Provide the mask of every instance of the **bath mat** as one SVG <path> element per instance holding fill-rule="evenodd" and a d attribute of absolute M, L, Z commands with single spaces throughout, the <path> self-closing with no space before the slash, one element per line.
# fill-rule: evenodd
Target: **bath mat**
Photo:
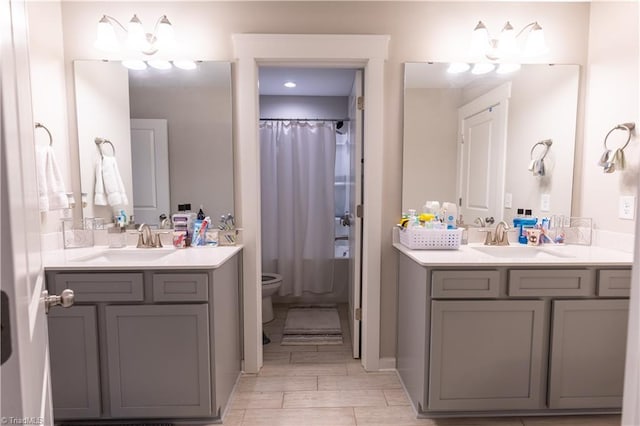
<path fill-rule="evenodd" d="M 282 337 L 282 345 L 337 345 L 343 343 L 341 325 L 336 305 L 320 305 L 318 306 L 298 306 L 292 307 L 288 310 Z"/>

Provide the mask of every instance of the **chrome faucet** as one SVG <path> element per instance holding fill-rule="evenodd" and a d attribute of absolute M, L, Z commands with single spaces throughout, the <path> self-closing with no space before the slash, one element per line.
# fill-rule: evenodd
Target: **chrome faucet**
<path fill-rule="evenodd" d="M 144 223 L 139 226 L 138 231 L 138 237 L 137 248 L 145 248 L 158 247 L 154 243 L 153 239 L 153 235 L 150 226 Z"/>

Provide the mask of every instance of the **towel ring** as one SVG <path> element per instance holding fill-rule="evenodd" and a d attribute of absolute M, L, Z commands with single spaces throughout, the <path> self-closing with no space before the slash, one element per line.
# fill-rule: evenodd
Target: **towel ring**
<path fill-rule="evenodd" d="M 623 146 L 618 149 L 624 150 L 630 142 L 633 131 L 635 128 L 635 123 L 631 122 L 627 123 L 619 124 L 612 128 L 606 135 L 604 140 L 604 144 L 605 150 L 610 150 L 607 146 L 607 140 L 610 134 L 616 130 L 627 130 L 627 139 Z"/>
<path fill-rule="evenodd" d="M 539 145 L 543 145 L 545 146 L 544 151 L 542 155 L 538 160 L 543 160 L 546 156 L 553 142 L 551 139 L 547 139 L 549 140 L 545 140 L 535 143 L 532 147 L 530 153 L 530 157 L 533 161 L 533 155 L 535 148 Z"/>
<path fill-rule="evenodd" d="M 35 122 L 35 127 L 36 129 L 40 128 L 44 129 L 47 133 L 49 137 L 49 146 L 52 146 L 53 144 L 53 140 L 52 135 L 48 128 L 42 124 L 38 122 Z"/>
<path fill-rule="evenodd" d="M 104 158 L 104 153 L 101 146 L 104 144 L 108 144 L 111 146 L 112 150 L 112 155 L 114 158 L 116 154 L 115 149 L 115 148 L 112 142 L 107 139 L 98 137 L 95 138 L 95 143 L 101 155 L 101 158 Z"/>

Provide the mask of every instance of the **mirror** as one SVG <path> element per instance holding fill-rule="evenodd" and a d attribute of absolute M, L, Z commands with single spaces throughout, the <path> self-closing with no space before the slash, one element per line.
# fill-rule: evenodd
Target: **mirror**
<path fill-rule="evenodd" d="M 201 205 L 205 213 L 215 221 L 222 215 L 233 211 L 233 167 L 231 68 L 230 62 L 201 61 L 195 70 L 183 70 L 175 68 L 164 70 L 149 68 L 139 71 L 129 70 L 116 61 L 103 61 L 75 60 L 74 71 L 81 180 L 81 191 L 87 194 L 87 204 L 83 208 L 83 217 L 101 217 L 109 221 L 122 210 L 137 223 L 159 224 L 159 217 L 163 212 L 168 217 L 177 211 L 179 204 L 191 204 L 191 210 L 197 212 Z M 118 202 L 118 197 L 109 195 L 107 177 L 104 181 L 105 196 L 96 198 L 96 167 L 102 156 L 114 156 L 128 203 L 110 205 L 110 201 Z M 112 143 L 96 145 L 95 138 L 104 138 Z M 101 198 L 106 200 L 106 205 L 97 205 Z"/>
<path fill-rule="evenodd" d="M 404 212 L 412 208 L 420 211 L 427 200 L 456 203 L 465 223 L 470 224 L 477 217 L 494 217 L 496 222 L 505 219 L 509 224 L 519 208 L 532 210 L 533 215 L 538 217 L 556 214 L 570 215 L 579 81 L 579 65 L 524 65 L 517 71 L 506 74 L 489 73 L 477 76 L 468 71 L 456 74 L 447 72 L 449 63 L 405 63 L 402 208 Z M 542 142 L 551 140 L 551 146 Z M 543 163 L 544 173 L 538 166 Z M 534 163 L 544 156 L 543 161 Z"/>

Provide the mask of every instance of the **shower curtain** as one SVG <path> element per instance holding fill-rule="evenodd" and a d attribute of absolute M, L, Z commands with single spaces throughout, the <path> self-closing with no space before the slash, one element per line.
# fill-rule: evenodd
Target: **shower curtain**
<path fill-rule="evenodd" d="M 261 184 L 262 266 L 263 272 L 274 272 L 283 275 L 283 283 L 280 289 L 280 295 L 300 296 L 305 292 L 319 294 L 331 292 L 333 288 L 334 230 L 334 174 L 336 146 L 336 131 L 334 122 L 282 121 L 260 121 Z"/>

